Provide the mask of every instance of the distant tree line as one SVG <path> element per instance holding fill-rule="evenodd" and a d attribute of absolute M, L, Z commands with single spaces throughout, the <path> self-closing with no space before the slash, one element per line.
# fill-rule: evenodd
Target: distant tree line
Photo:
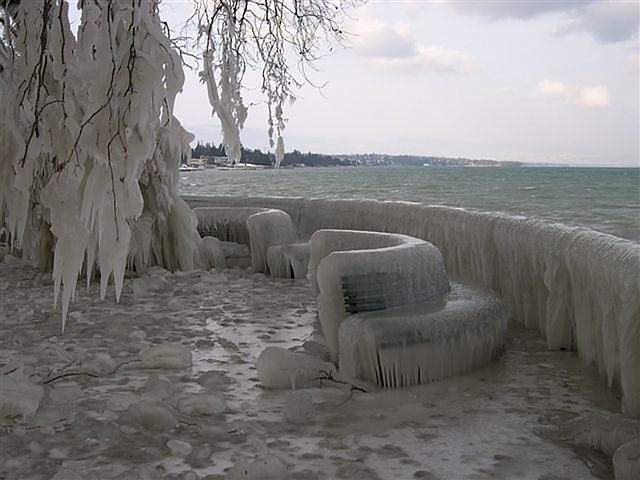
<path fill-rule="evenodd" d="M 295 149 L 293 152 L 285 153 L 281 166 L 292 166 L 301 165 L 313 167 L 326 166 L 349 166 L 353 163 L 349 160 L 344 160 L 334 156 L 312 153 L 303 153 Z M 241 155 L 241 163 L 246 163 L 258 165 L 273 166 L 275 163 L 275 157 L 273 153 L 265 153 L 258 149 L 247 149 L 243 147 Z M 223 144 L 216 146 L 211 143 L 204 143 L 199 142 L 192 150 L 192 158 L 210 157 L 210 164 L 213 164 L 213 157 L 221 157 L 225 156 Z"/>

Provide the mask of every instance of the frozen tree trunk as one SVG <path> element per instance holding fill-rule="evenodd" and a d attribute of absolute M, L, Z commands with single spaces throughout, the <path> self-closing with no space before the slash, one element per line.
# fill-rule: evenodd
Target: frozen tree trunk
<path fill-rule="evenodd" d="M 171 269 L 193 269 L 198 263 L 199 240 L 193 215 L 177 194 L 177 169 L 183 157 L 189 154 L 191 137 L 172 115 L 175 98 L 184 81 L 181 60 L 163 29 L 155 1 L 129 1 L 81 2 L 82 19 L 76 36 L 69 26 L 67 1 L 45 0 L 38 2 L 13 2 L 1 8 L 0 89 L 3 100 L 0 110 L 0 141 L 4 150 L 0 162 L 0 212 L 12 246 L 43 269 L 53 266 L 55 300 L 62 292 L 62 326 L 80 274 L 84 269 L 89 282 L 95 265 L 100 272 L 102 298 L 112 275 L 119 299 L 127 264 L 139 270 L 155 263 Z"/>

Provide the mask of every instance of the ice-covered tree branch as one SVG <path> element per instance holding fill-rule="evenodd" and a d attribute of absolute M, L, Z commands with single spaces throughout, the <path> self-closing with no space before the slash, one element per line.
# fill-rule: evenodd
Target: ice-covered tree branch
<path fill-rule="evenodd" d="M 237 162 L 240 158 L 240 143 L 239 134 L 248 113 L 242 97 L 241 88 L 247 67 L 261 72 L 261 90 L 265 98 L 268 110 L 269 135 L 271 146 L 275 146 L 276 166 L 280 164 L 284 154 L 283 132 L 286 122 L 284 111 L 286 105 L 295 101 L 297 88 L 308 82 L 307 70 L 321 55 L 325 41 L 340 41 L 344 36 L 338 22 L 343 18 L 345 9 L 357 2 L 346 0 L 323 1 L 317 0 L 197 0 L 196 20 L 204 58 L 202 77 L 208 88 L 210 102 L 214 113 L 221 120 L 225 150 L 230 160 Z"/>
<path fill-rule="evenodd" d="M 26 258 L 45 270 L 53 268 L 55 303 L 61 295 L 63 325 L 81 273 L 90 281 L 95 270 L 100 273 L 100 294 L 104 298 L 111 277 L 119 299 L 127 266 L 139 270 L 155 263 L 169 269 L 191 269 L 199 264 L 201 241 L 197 233 L 195 217 L 177 193 L 178 166 L 189 153 L 190 136 L 173 116 L 174 101 L 184 82 L 183 59 L 194 54 L 186 49 L 186 37 L 171 37 L 170 29 L 160 17 L 160 0 L 79 0 L 80 21 L 77 30 L 71 28 L 68 0 L 0 0 L 0 146 L 0 218 L 6 240 Z M 284 106 L 295 99 L 295 88 L 308 80 L 305 68 L 318 58 L 323 38 L 341 39 L 342 33 L 337 24 L 344 7 L 353 0 L 194 0 L 194 13 L 203 71 L 213 109 L 222 122 L 226 153 L 232 161 L 240 160 L 239 134 L 248 113 L 241 94 L 247 68 L 261 71 L 261 88 L 269 109 L 269 136 L 275 139 L 277 164 L 283 157 Z"/>

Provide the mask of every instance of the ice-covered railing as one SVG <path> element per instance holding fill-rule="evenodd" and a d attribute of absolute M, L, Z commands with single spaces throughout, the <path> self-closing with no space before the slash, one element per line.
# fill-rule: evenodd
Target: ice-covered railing
<path fill-rule="evenodd" d="M 186 197 L 191 206 L 221 205 L 254 206 L 277 208 L 289 213 L 300 237 L 307 238 L 319 228 L 343 228 L 402 233 L 424 239 L 436 245 L 442 252 L 450 277 L 478 283 L 499 293 L 510 306 L 513 316 L 528 327 L 537 328 L 546 339 L 549 349 L 574 348 L 585 363 L 595 365 L 611 386 L 619 386 L 623 394 L 622 407 L 626 415 L 640 417 L 640 244 L 587 229 L 494 213 L 477 212 L 441 206 L 430 206 L 414 203 L 267 197 Z"/>
<path fill-rule="evenodd" d="M 404 235 L 350 230 L 319 230 L 311 238 L 311 257 L 309 268 L 312 285 L 317 296 L 319 319 L 334 361 L 338 360 L 338 330 L 343 319 L 351 312 L 377 310 L 442 299 L 449 291 L 449 284 L 440 253 L 434 246 L 422 240 Z M 372 301 L 379 305 L 369 305 Z"/>

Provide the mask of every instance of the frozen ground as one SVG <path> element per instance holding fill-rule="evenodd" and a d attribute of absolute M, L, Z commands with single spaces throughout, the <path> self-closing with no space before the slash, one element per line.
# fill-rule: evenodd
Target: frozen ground
<path fill-rule="evenodd" d="M 316 310 L 308 282 L 297 280 L 276 280 L 240 269 L 179 274 L 156 270 L 143 279 L 127 279 L 121 303 L 98 300 L 97 286 L 78 292 L 63 338 L 59 336 L 60 314 L 51 310 L 52 287 L 49 277 L 6 260 L 0 266 L 0 373 L 43 385 L 43 395 L 36 415 L 1 419 L 0 479 L 68 479 L 243 478 L 257 471 L 267 478 L 318 479 L 460 479 L 509 478 L 546 480 L 612 478 L 611 459 L 593 450 L 575 445 L 563 428 L 568 421 L 588 412 L 615 412 L 620 403 L 591 369 L 583 366 L 572 353 L 546 352 L 542 341 L 529 332 L 511 327 L 506 354 L 499 362 L 470 374 L 429 385 L 392 391 L 365 386 L 369 392 L 350 394 L 348 386 L 326 386 L 307 390 L 313 400 L 297 423 L 284 419 L 285 402 L 306 401 L 286 391 L 267 391 L 259 385 L 254 362 L 265 346 L 298 347 L 315 335 Z M 187 349 L 166 348 L 159 360 L 146 350 L 169 342 Z M 188 362 L 190 351 L 193 365 L 174 369 L 149 368 L 161 364 L 177 367 Z M 15 384 L 4 379 L 4 395 Z"/>

